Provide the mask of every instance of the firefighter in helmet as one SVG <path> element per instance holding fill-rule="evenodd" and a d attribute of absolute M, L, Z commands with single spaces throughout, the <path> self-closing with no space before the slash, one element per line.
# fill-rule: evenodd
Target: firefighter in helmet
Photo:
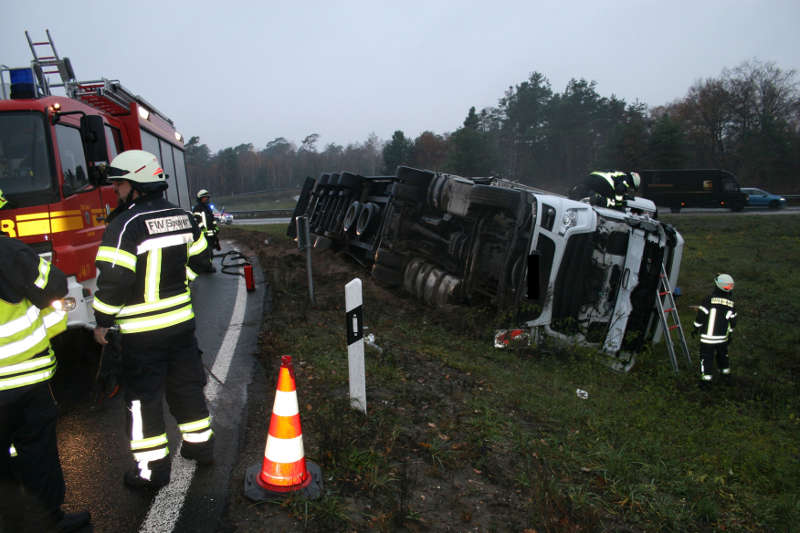
<path fill-rule="evenodd" d="M 197 203 L 193 208 L 193 212 L 198 223 L 201 228 L 205 233 L 209 246 L 207 253 L 207 271 L 212 273 L 216 271 L 211 262 L 213 252 L 211 248 L 221 250 L 218 238 L 219 229 L 212 209 L 210 203 L 210 194 L 208 190 L 204 189 L 200 189 L 197 194 Z"/>
<path fill-rule="evenodd" d="M 626 205 L 626 200 L 632 197 L 639 188 L 641 180 L 640 175 L 636 172 L 610 171 L 593 171 L 586 179 L 583 184 L 583 188 L 589 192 L 591 204 L 600 206 L 620 209 L 624 209 Z"/>
<path fill-rule="evenodd" d="M 730 275 L 722 273 L 716 276 L 714 280 L 714 291 L 700 304 L 694 323 L 693 336 L 700 335 L 701 384 L 709 384 L 713 380 L 712 367 L 715 358 L 719 373 L 725 379 L 730 378 L 730 363 L 728 355 L 728 347 L 732 340 L 737 318 L 733 297 L 734 280 Z"/>
<path fill-rule="evenodd" d="M 23 524 L 39 523 L 49 530 L 53 526 L 59 531 L 76 531 L 90 522 L 89 512 L 65 513 L 61 509 L 65 494 L 65 484 L 57 447 L 56 424 L 58 411 L 49 384 L 58 364 L 49 340 L 66 329 L 67 314 L 56 302 L 68 293 L 65 274 L 19 240 L 0 234 L 0 482 L 3 486 L 10 482 L 14 492 L 18 480 L 26 492 L 35 498 L 43 511 L 43 516 L 22 516 Z M 0 502 L 2 521 L 14 530 L 12 522 L 17 520 L 16 513 L 26 513 L 17 498 L 9 498 L 5 490 Z M 6 203 L 0 190 L 0 208 Z"/>
<path fill-rule="evenodd" d="M 195 322 L 188 282 L 196 277 L 193 269 L 197 256 L 207 248 L 205 236 L 189 213 L 165 200 L 162 193 L 167 187 L 164 172 L 153 154 L 140 150 L 129 150 L 119 154 L 109 165 L 108 176 L 120 201 L 120 206 L 111 216 L 96 257 L 97 287 L 93 304 L 97 326 L 94 332 L 95 340 L 102 345 L 107 344 L 109 329 L 115 325 L 121 336 L 122 367 L 120 379 L 127 408 L 127 428 L 134 464 L 124 477 L 125 484 L 135 488 L 158 488 L 170 481 L 170 459 L 162 402 L 164 395 L 178 426 L 182 440 L 180 454 L 201 464 L 210 464 L 213 460 L 213 435 L 209 413 L 203 393 L 206 378 L 195 335 Z"/>

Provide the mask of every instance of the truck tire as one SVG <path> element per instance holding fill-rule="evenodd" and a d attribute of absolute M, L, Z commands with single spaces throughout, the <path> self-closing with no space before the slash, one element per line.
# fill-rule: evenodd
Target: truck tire
<path fill-rule="evenodd" d="M 376 204 L 368 201 L 362 208 L 357 220 L 356 229 L 356 234 L 360 237 L 366 234 L 375 221 L 379 219 L 380 211 L 380 207 Z"/>
<path fill-rule="evenodd" d="M 345 214 L 343 221 L 342 228 L 343 232 L 347 233 L 352 228 L 353 228 L 361 212 L 362 208 L 362 204 L 357 201 L 353 201 L 348 208 Z"/>
<path fill-rule="evenodd" d="M 403 166 L 399 166 L 397 169 L 397 176 L 400 181 L 408 185 L 419 187 L 426 190 L 430 182 L 435 176 L 434 172 Z"/>
<path fill-rule="evenodd" d="M 512 210 L 516 208 L 520 199 L 519 192 L 508 189 L 484 185 L 475 185 L 470 194 L 470 202 L 471 206 L 481 206 Z"/>

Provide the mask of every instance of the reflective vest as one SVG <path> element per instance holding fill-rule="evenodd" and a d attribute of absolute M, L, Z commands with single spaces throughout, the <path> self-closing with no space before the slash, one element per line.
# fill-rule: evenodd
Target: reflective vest
<path fill-rule="evenodd" d="M 24 298 L 19 303 L 11 303 L 0 299 L 0 391 L 31 385 L 48 380 L 54 375 L 56 368 L 56 359 L 50 345 L 50 339 L 67 329 L 67 315 L 66 311 L 59 311 L 50 306 L 44 309 L 40 309 Z"/>
<path fill-rule="evenodd" d="M 199 255 L 208 247 L 205 237 L 188 213 L 161 198 L 143 198 L 138 200 L 110 222 L 96 256 L 98 272 L 98 286 L 93 303 L 98 326 L 118 325 L 122 334 L 155 332 L 187 322 L 194 318 L 188 281 L 197 276 L 187 263 L 191 258 Z"/>

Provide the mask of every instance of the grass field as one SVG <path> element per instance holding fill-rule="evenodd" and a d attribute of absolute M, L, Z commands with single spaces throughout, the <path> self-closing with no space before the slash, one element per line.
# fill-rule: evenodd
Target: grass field
<path fill-rule="evenodd" d="M 678 305 L 695 364 L 674 374 L 662 343 L 641 354 L 630 373 L 615 373 L 593 352 L 550 345 L 499 351 L 490 347 L 494 328 L 509 325 L 489 310 L 462 308 L 440 310 L 424 307 L 410 297 L 374 286 L 367 272 L 338 254 L 314 252 L 316 307 L 307 302 L 303 258 L 284 235 L 285 226 L 234 228 L 228 233 L 257 249 L 272 290 L 273 310 L 265 319 L 261 358 L 269 376 L 280 353 L 295 356 L 307 456 L 323 466 L 327 487 L 322 500 L 285 504 L 289 516 L 313 531 L 417 530 L 444 531 L 798 531 L 800 527 L 800 327 L 800 268 L 800 216 L 699 216 L 683 214 L 662 217 L 686 238 Z M 740 321 L 730 350 L 734 383 L 700 391 L 697 342 L 688 336 L 695 313 L 687 307 L 702 302 L 717 272 L 727 272 L 736 279 L 735 299 Z M 343 325 L 343 284 L 356 275 L 364 281 L 364 320 L 382 351 L 367 351 L 367 418 L 347 407 L 347 361 Z M 270 234 L 268 247 L 259 246 L 264 231 Z M 576 396 L 578 388 L 588 391 L 588 400 Z"/>
<path fill-rule="evenodd" d="M 272 193 L 250 193 L 232 196 L 221 196 L 212 198 L 214 205 L 229 212 L 256 210 L 266 210 L 291 209 L 295 207 L 297 201 L 292 197 L 295 195 L 276 195 Z"/>

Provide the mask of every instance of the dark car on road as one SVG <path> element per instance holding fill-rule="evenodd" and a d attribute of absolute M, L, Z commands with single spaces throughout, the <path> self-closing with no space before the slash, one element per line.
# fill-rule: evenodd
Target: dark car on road
<path fill-rule="evenodd" d="M 773 194 L 762 189 L 751 187 L 744 187 L 739 190 L 748 195 L 746 207 L 767 207 L 771 209 L 778 209 L 786 207 L 787 202 L 786 198 L 778 195 Z"/>

